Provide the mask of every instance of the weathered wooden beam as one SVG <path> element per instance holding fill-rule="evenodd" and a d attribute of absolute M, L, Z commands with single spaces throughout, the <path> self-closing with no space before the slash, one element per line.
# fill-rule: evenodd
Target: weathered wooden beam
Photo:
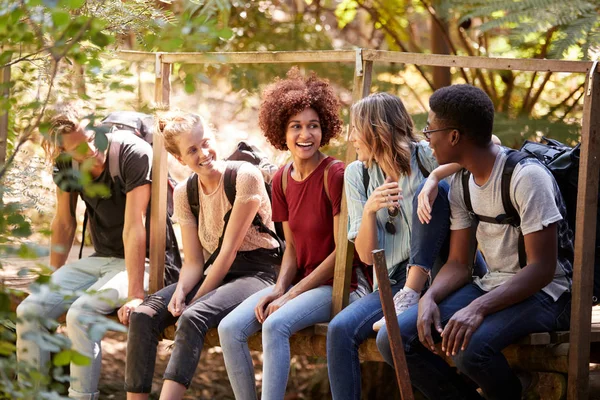
<path fill-rule="evenodd" d="M 164 138 L 160 135 L 153 135 L 153 158 L 150 230 L 150 276 L 149 289 L 151 294 L 162 288 L 164 284 L 164 272 L 166 240 L 167 197 L 168 183 L 168 172 L 167 159 L 168 155 L 164 147 Z M 156 58 L 155 73 L 155 101 L 158 107 L 168 107 L 170 102 L 170 64 L 162 62 L 161 55 L 157 54 Z"/>
<path fill-rule="evenodd" d="M 6 160 L 7 146 L 9 122 L 9 116 L 8 111 L 4 111 L 0 110 L 0 167 L 4 164 Z M 0 70 L 0 84 L 2 85 L 2 89 L 0 91 L 0 97 L 4 99 L 8 100 L 10 93 L 10 86 L 11 72 L 10 65 L 1 69 Z"/>
<path fill-rule="evenodd" d="M 494 70 L 506 69 L 511 70 L 553 72 L 587 73 L 592 65 L 592 61 L 579 61 L 536 59 L 525 59 L 461 56 L 399 52 L 363 49 L 363 60 L 367 61 L 415 64 L 426 66 L 473 68 L 480 68 Z M 236 64 L 251 63 L 255 64 L 268 63 L 307 63 L 354 62 L 356 52 L 347 50 L 326 50 L 324 51 L 254 52 L 218 52 L 196 53 L 189 52 L 181 53 L 163 53 L 163 61 L 167 63 L 208 64 L 220 63 L 225 64 Z M 116 58 L 127 61 L 133 62 L 154 61 L 156 53 L 132 51 L 116 51 Z"/>
<path fill-rule="evenodd" d="M 348 209 L 345 191 L 343 191 L 342 198 L 337 236 L 336 257 L 334 275 L 332 299 L 332 318 L 348 305 L 349 297 L 350 282 L 352 273 L 352 263 L 354 252 L 354 244 L 348 241 Z M 364 62 L 360 56 L 360 50 L 356 52 L 358 58 L 354 79 L 353 90 L 353 103 L 368 95 L 370 90 L 372 77 L 372 71 L 373 63 L 369 61 Z M 356 154 L 354 148 L 350 145 L 348 137 L 345 159 L 346 166 L 356 159 Z M 350 135 L 350 128 L 348 128 L 348 136 Z"/>
<path fill-rule="evenodd" d="M 394 303 L 393 296 L 386 263 L 384 250 L 373 250 L 374 267 L 379 285 L 379 293 L 385 319 L 389 342 L 395 369 L 396 377 L 402 400 L 413 400 L 414 396 L 411 383 L 402 340 Z"/>
<path fill-rule="evenodd" d="M 589 371 L 592 305 L 592 300 L 594 273 L 598 189 L 600 169 L 600 74 L 597 69 L 597 61 L 587 80 L 584 102 L 581 143 L 577 204 L 574 270 L 572 288 L 572 300 L 570 334 L 571 351 L 569 357 L 568 399 L 572 400 L 589 398 Z"/>
<path fill-rule="evenodd" d="M 420 65 L 425 66 L 457 67 L 466 68 L 479 68 L 495 70 L 512 70 L 529 71 L 562 72 L 585 73 L 589 71 L 592 65 L 592 61 L 569 61 L 563 60 L 529 59 L 497 58 L 489 57 L 455 56 L 449 55 L 427 54 L 373 50 L 364 50 L 364 60 L 371 60 L 377 62 L 389 62 Z"/>

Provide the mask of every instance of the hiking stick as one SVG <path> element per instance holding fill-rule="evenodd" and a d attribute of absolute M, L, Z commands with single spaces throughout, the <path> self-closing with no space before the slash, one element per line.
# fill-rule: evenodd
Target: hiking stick
<path fill-rule="evenodd" d="M 379 249 L 372 252 L 374 261 L 375 270 L 379 287 L 380 297 L 383 309 L 389 341 L 395 369 L 396 376 L 402 400 L 414 400 L 413 393 L 404 352 L 402 340 L 395 310 L 389 277 L 386 264 L 384 250 Z"/>

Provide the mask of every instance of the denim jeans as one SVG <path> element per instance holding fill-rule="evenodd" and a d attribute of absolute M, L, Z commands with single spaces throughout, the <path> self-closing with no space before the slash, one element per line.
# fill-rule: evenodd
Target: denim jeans
<path fill-rule="evenodd" d="M 32 287 L 32 293 L 17 308 L 17 356 L 19 363 L 27 363 L 44 372 L 47 368 L 50 360 L 50 352 L 43 349 L 32 337 L 48 330 L 44 319 L 56 319 L 67 310 L 66 321 L 67 334 L 72 344 L 72 349 L 90 358 L 91 364 L 84 366 L 71 363 L 70 369 L 71 379 L 69 390 L 70 399 L 93 400 L 99 398 L 98 385 L 101 367 L 101 340 L 90 337 L 90 328 L 94 320 L 94 316 L 109 314 L 126 302 L 128 292 L 128 281 L 124 258 L 88 257 L 64 265 L 51 275 L 50 286 Z M 148 274 L 146 270 L 145 277 L 145 287 L 147 288 Z"/>
<path fill-rule="evenodd" d="M 205 336 L 209 329 L 215 328 L 224 317 L 248 297 L 274 283 L 275 273 L 264 272 L 265 266 L 271 264 L 261 256 L 260 252 L 274 253 L 268 250 L 261 249 L 250 252 L 239 252 L 229 272 L 224 279 L 222 285 L 193 302 L 189 304 L 201 285 L 201 280 L 188 294 L 185 301 L 188 306 L 178 319 L 166 310 L 177 284 L 170 285 L 147 298 L 141 305 L 153 309 L 152 315 L 145 313 L 140 305 L 131 315 L 127 346 L 127 355 L 125 379 L 125 388 L 127 392 L 138 393 L 150 393 L 154 371 L 158 341 L 164 329 L 178 321 L 173 350 L 163 378 L 177 382 L 188 388 L 191 382 L 201 355 Z"/>
<path fill-rule="evenodd" d="M 249 336 L 262 329 L 263 359 L 263 380 L 262 399 L 284 399 L 290 366 L 290 349 L 289 340 L 291 335 L 300 330 L 315 324 L 329 321 L 331 313 L 332 287 L 327 284 L 303 293 L 288 302 L 274 313 L 268 316 L 262 326 L 255 317 L 254 310 L 260 299 L 272 292 L 273 286 L 264 289 L 248 298 L 219 323 L 219 337 L 230 382 L 237 400 L 247 399 L 253 400 L 257 399 L 253 366 L 247 342 Z M 351 302 L 358 298 L 357 292 L 351 292 L 350 297 Z"/>
<path fill-rule="evenodd" d="M 452 357 L 457 369 L 479 385 L 487 399 L 496 400 L 521 400 L 521 383 L 500 351 L 526 334 L 569 329 L 571 298 L 570 293 L 564 293 L 555 303 L 549 295 L 541 291 L 521 302 L 487 316 L 471 338 L 467 348 Z M 416 325 L 419 307 L 412 307 L 398 317 L 407 363 L 412 384 L 428 398 L 437 400 L 482 399 L 473 387 L 468 386 L 444 360 L 427 349 L 420 343 Z M 441 321 L 443 327 L 455 313 L 486 293 L 477 286 L 471 283 L 454 292 L 439 304 Z M 377 345 L 386 362 L 393 364 L 387 332 L 384 326 L 377 335 Z M 442 341 L 438 333 L 434 331 L 433 337 L 436 342 Z"/>
<path fill-rule="evenodd" d="M 360 399 L 361 391 L 360 365 L 358 357 L 358 348 L 373 332 L 372 325 L 383 316 L 382 308 L 378 291 L 364 297 L 349 306 L 334 318 L 329 325 L 327 343 L 327 352 L 328 370 L 333 400 Z M 417 190 L 413 200 L 413 208 L 410 259 L 400 264 L 390 278 L 393 295 L 405 285 L 407 269 L 409 265 L 419 266 L 435 274 L 434 267 L 440 265 L 447 257 L 450 226 L 450 207 L 448 197 L 449 186 L 444 180 L 438 184 L 438 193 L 432 207 L 432 218 L 429 224 L 421 224 L 416 213 L 419 194 L 425 182 L 424 180 Z M 485 273 L 486 268 L 482 256 L 478 253 L 475 272 L 481 276 Z"/>

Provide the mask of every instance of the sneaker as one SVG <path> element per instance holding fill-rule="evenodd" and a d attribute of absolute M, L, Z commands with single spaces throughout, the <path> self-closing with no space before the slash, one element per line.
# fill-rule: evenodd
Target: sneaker
<path fill-rule="evenodd" d="M 393 298 L 395 307 L 396 315 L 398 315 L 402 313 L 412 306 L 418 303 L 420 298 L 420 294 L 413 290 L 409 288 L 402 288 Z M 385 323 L 385 318 L 383 317 L 373 324 L 373 330 L 378 332 Z"/>

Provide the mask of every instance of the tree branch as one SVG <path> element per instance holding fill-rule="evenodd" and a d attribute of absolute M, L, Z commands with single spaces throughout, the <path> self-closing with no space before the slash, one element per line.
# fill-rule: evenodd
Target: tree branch
<path fill-rule="evenodd" d="M 480 82 L 483 90 L 489 95 L 495 105 L 498 103 L 497 95 L 496 95 L 495 91 L 491 91 L 480 69 L 476 68 L 474 71 L 475 75 Z M 458 29 L 459 37 L 466 51 L 469 56 L 474 56 L 474 53 L 469 44 L 465 36 L 463 28 L 459 27 Z"/>
<path fill-rule="evenodd" d="M 549 110 L 548 115 L 551 115 L 555 113 L 558 109 L 562 107 L 579 91 L 585 86 L 585 79 L 580 85 L 568 94 L 569 95 L 558 104 L 554 106 Z"/>

